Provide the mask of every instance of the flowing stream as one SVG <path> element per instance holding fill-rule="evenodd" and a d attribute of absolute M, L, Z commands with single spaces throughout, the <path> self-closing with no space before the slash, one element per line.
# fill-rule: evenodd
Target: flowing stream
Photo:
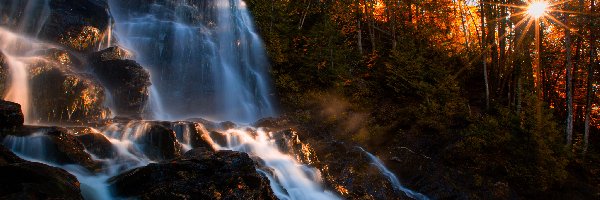
<path fill-rule="evenodd" d="M 271 182 L 271 186 L 274 192 L 279 199 L 339 199 L 336 195 L 331 192 L 324 189 L 321 184 L 321 178 L 320 173 L 317 169 L 300 164 L 295 158 L 279 151 L 278 145 L 272 137 L 271 133 L 266 132 L 261 129 L 256 129 L 249 127 L 242 129 L 231 129 L 221 135 L 226 138 L 226 143 L 222 144 L 217 144 L 211 137 L 210 140 L 215 149 L 230 150 L 245 152 L 251 155 L 256 155 L 262 160 L 269 171 L 261 170 L 259 171 L 267 176 Z"/>
<path fill-rule="evenodd" d="M 248 123 L 277 114 L 271 95 L 270 81 L 268 75 L 268 62 L 263 44 L 254 27 L 253 21 L 243 1 L 239 0 L 188 1 L 174 0 L 155 1 L 136 5 L 134 1 L 108 0 L 114 26 L 109 26 L 98 46 L 101 50 L 115 43 L 134 53 L 135 59 L 151 73 L 150 99 L 147 106 L 151 112 L 150 118 L 156 120 L 177 120 L 192 117 L 202 117 L 218 121 L 230 120 L 240 123 Z M 80 182 L 83 195 L 85 199 L 113 199 L 107 183 L 108 179 L 127 170 L 157 162 L 144 152 L 140 138 L 149 132 L 150 122 L 134 120 L 128 123 L 115 123 L 93 131 L 109 140 L 116 155 L 105 159 L 88 151 L 94 160 L 100 162 L 103 167 L 99 172 L 92 172 L 76 164 L 60 164 L 50 138 L 43 132 L 21 137 L 7 136 L 1 143 L 23 158 L 63 168 L 76 176 Z M 223 130 L 219 135 L 203 134 L 203 139 L 210 142 L 215 150 L 231 150 L 244 152 L 259 158 L 261 165 L 257 171 L 267 177 L 276 196 L 281 199 L 339 199 L 338 195 L 324 188 L 319 170 L 298 162 L 294 156 L 280 151 L 272 133 L 251 127 Z M 25 9 L 27 13 L 14 31 L 0 27 L 0 49 L 9 68 L 10 82 L 2 98 L 21 104 L 27 124 L 31 124 L 30 116 L 35 112 L 31 106 L 29 79 L 29 68 L 39 62 L 45 62 L 44 58 L 35 54 L 37 52 L 59 47 L 35 40 L 50 12 L 49 0 L 27 0 Z M 427 199 L 427 197 L 403 187 L 395 176 L 373 155 L 365 151 L 375 165 L 390 181 L 394 187 L 415 199 Z M 176 125 L 172 129 L 176 132 L 178 144 L 186 151 L 192 148 L 189 127 Z M 216 137 L 226 138 L 224 142 L 219 143 Z M 110 102 L 105 102 L 106 106 L 111 106 Z"/>
<path fill-rule="evenodd" d="M 426 196 L 422 194 L 409 189 L 403 186 L 400 182 L 396 175 L 387 168 L 379 158 L 369 152 L 365 150 L 361 147 L 357 147 L 367 155 L 371 161 L 373 165 L 375 165 L 379 170 L 390 182 L 394 188 L 396 190 L 401 191 L 406 195 L 414 199 L 421 200 L 427 200 L 430 199 Z"/>

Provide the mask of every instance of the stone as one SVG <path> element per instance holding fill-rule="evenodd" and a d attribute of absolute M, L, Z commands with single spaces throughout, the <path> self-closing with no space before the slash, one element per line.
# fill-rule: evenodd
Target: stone
<path fill-rule="evenodd" d="M 0 53 L 0 94 L 5 94 L 5 92 L 7 89 L 9 83 L 7 82 L 9 77 L 9 67 L 7 62 L 1 50 Z"/>
<path fill-rule="evenodd" d="M 21 110 L 21 106 L 17 103 L 1 100 L 0 101 L 0 129 L 13 128 L 22 126 L 24 122 L 24 116 Z"/>
<path fill-rule="evenodd" d="M 98 162 L 93 160 L 89 154 L 85 150 L 85 148 L 74 135 L 70 134 L 67 129 L 59 127 L 37 127 L 23 126 L 25 127 L 9 131 L 5 131 L 0 134 L 0 140 L 6 145 L 10 145 L 23 152 L 19 152 L 26 156 L 47 162 L 60 165 L 71 164 L 77 164 L 82 166 L 92 172 L 99 170 L 102 165 Z"/>
<path fill-rule="evenodd" d="M 147 166 L 131 170 L 110 179 L 109 183 L 118 196 L 126 198 L 153 199 L 276 199 L 271 189 L 267 178 L 257 173 L 252 159 L 245 153 L 230 151 L 221 151 L 215 152 L 202 148 L 197 148 L 189 151 L 182 157 L 167 163 L 154 163 Z"/>
<path fill-rule="evenodd" d="M 39 163 L 26 161 L 18 157 L 13 153 L 0 144 L 0 186 L 0 199 L 78 199 L 83 199 L 79 188 L 80 184 L 76 178 L 64 170 Z"/>
<path fill-rule="evenodd" d="M 146 133 L 137 139 L 136 143 L 141 144 L 142 146 L 142 150 L 147 157 L 153 160 L 163 161 L 173 159 L 181 155 L 181 145 L 177 142 L 177 138 L 175 132 L 169 128 L 159 124 L 153 123 L 149 129 Z"/>
<path fill-rule="evenodd" d="M 127 117 L 137 119 L 141 118 L 145 107 L 149 97 L 150 75 L 146 70 L 135 61 L 122 59 L 127 57 L 121 48 L 110 48 L 105 50 L 91 54 L 89 57 L 92 70 L 101 82 L 111 93 L 114 110 L 118 116 Z"/>
<path fill-rule="evenodd" d="M 52 123 L 82 123 L 93 122 L 105 119 L 110 116 L 110 110 L 104 105 L 105 97 L 105 91 L 103 87 L 97 79 L 89 74 L 75 73 L 58 66 L 48 65 L 45 63 L 40 63 L 32 67 L 31 90 L 31 101 L 34 108 L 34 113 L 31 117 L 33 121 Z"/>
<path fill-rule="evenodd" d="M 195 122 L 187 122 L 181 121 L 179 122 L 175 122 L 171 124 L 171 128 L 175 131 L 178 142 L 179 141 L 182 143 L 188 143 L 193 148 L 197 148 L 201 147 L 204 148 L 211 149 L 212 147 L 208 142 L 203 139 L 203 135 L 207 135 L 209 134 L 202 124 Z M 190 134 L 187 136 L 184 134 Z"/>
<path fill-rule="evenodd" d="M 48 0 L 44 1 L 22 0 L 18 1 L 10 0 L 0 0 L 0 13 L 4 13 L 0 18 L 0 25 L 12 28 L 19 28 L 24 32 L 30 36 L 60 44 L 72 50 L 78 51 L 87 52 L 97 49 L 101 40 L 104 38 L 105 32 L 108 28 L 111 18 L 108 9 L 107 1 L 103 0 Z"/>
<path fill-rule="evenodd" d="M 108 159 L 117 157 L 117 152 L 108 138 L 101 133 L 92 128 L 86 127 L 69 127 L 68 129 L 72 135 L 75 135 L 76 139 L 82 143 L 87 151 L 93 154 L 101 159 Z"/>

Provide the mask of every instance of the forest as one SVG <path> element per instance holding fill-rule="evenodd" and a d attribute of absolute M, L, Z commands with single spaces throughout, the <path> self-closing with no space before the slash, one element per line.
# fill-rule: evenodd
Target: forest
<path fill-rule="evenodd" d="M 598 82 L 600 17 L 596 0 L 549 1 L 491 0 L 398 0 L 288 0 L 248 0 L 247 4 L 253 14 L 271 60 L 271 73 L 282 108 L 288 116 L 321 135 L 365 146 L 391 158 L 404 149 L 430 158 L 438 170 L 432 176 L 463 190 L 471 191 L 474 199 L 506 198 L 595 199 L 600 195 L 600 119 Z M 414 183 L 414 175 L 404 175 Z M 461 174 L 460 178 L 452 177 L 455 172 Z M 412 164 L 407 161 L 397 161 L 401 164 Z"/>
<path fill-rule="evenodd" d="M 0 199 L 254 199 L 259 200 L 418 199 L 600 199 L 600 21 L 599 0 L 154 0 L 0 0 L 0 171 Z"/>

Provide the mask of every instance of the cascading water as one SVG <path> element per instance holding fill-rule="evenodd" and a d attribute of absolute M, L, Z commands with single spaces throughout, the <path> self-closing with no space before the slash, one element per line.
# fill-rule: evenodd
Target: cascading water
<path fill-rule="evenodd" d="M 262 42 L 254 30 L 253 23 L 243 1 L 237 0 L 189 1 L 168 0 L 140 5 L 129 1 L 109 0 L 110 9 L 115 21 L 115 35 L 121 45 L 135 53 L 137 61 L 149 70 L 154 87 L 151 101 L 156 105 L 152 107 L 155 119 L 180 119 L 199 115 L 219 121 L 230 120 L 241 122 L 251 122 L 274 114 L 273 105 L 269 92 L 268 63 Z"/>
<path fill-rule="evenodd" d="M 116 26 L 108 26 L 98 47 L 102 49 L 111 45 L 113 36 L 118 39 L 118 44 L 134 52 L 137 61 L 151 72 L 152 82 L 148 109 L 153 111 L 153 119 L 179 119 L 196 116 L 203 116 L 220 121 L 229 120 L 245 123 L 276 114 L 269 92 L 268 64 L 262 42 L 257 34 L 244 2 L 240 0 L 188 0 L 167 0 L 144 3 L 133 1 L 109 0 L 110 9 Z M 104 164 L 100 172 L 92 172 L 78 165 L 61 165 L 54 160 L 56 155 L 48 151 L 53 144 L 43 132 L 23 137 L 7 136 L 2 143 L 20 156 L 32 160 L 63 168 L 75 175 L 81 183 L 81 190 L 86 199 L 113 199 L 106 180 L 127 170 L 156 162 L 145 151 L 140 138 L 149 131 L 150 121 L 132 121 L 126 124 L 116 123 L 95 131 L 105 136 L 116 153 L 115 157 L 105 158 L 90 153 L 93 159 Z M 203 134 L 202 139 L 212 142 L 213 149 L 240 151 L 258 157 L 262 164 L 257 171 L 268 177 L 275 195 L 281 199 L 340 199 L 336 195 L 323 187 L 320 172 L 316 169 L 302 164 L 292 155 L 280 151 L 272 133 L 249 127 L 242 129 L 225 129 L 222 135 Z M 30 106 L 29 67 L 39 62 L 46 62 L 37 52 L 58 47 L 26 37 L 37 37 L 50 11 L 49 0 L 30 0 L 26 1 L 8 1 L 14 4 L 23 2 L 27 14 L 18 19 L 19 24 L 10 24 L 11 30 L 0 28 L 0 47 L 10 71 L 10 85 L 3 98 L 21 104 L 27 123 L 31 123 L 29 117 L 33 112 Z M 184 123 L 174 123 L 170 128 L 175 131 L 178 144 L 184 152 L 192 148 L 191 129 Z M 366 152 L 383 174 L 389 178 L 393 185 L 411 197 L 423 200 L 427 197 L 402 187 L 396 177 L 373 155 Z M 226 143 L 218 143 L 215 137 L 226 137 Z M 109 97 L 105 105 L 110 107 L 111 102 Z M 8 13 L 9 17 L 20 13 Z"/>
<path fill-rule="evenodd" d="M 405 187 L 401 184 L 399 180 L 394 173 L 393 173 L 386 167 L 385 166 L 381 160 L 374 155 L 369 152 L 365 150 L 361 147 L 357 147 L 367 155 L 371 161 L 373 165 L 375 165 L 383 175 L 387 177 L 387 178 L 391 183 L 395 190 L 400 191 L 401 191 L 411 198 L 419 200 L 427 200 L 430 199 L 426 196 L 420 193 L 411 190 Z"/>
<path fill-rule="evenodd" d="M 211 137 L 210 141 L 213 148 L 221 150 L 231 150 L 245 152 L 251 155 L 256 155 L 260 158 L 271 173 L 269 173 L 264 170 L 258 170 L 267 176 L 271 182 L 271 186 L 274 192 L 279 199 L 340 199 L 331 192 L 324 189 L 321 185 L 321 177 L 318 170 L 298 163 L 295 158 L 279 151 L 278 145 L 272 137 L 266 132 L 261 129 L 255 130 L 249 127 L 245 129 L 231 129 L 220 136 L 226 138 L 226 144 L 218 144 Z"/>
<path fill-rule="evenodd" d="M 4 95 L 3 100 L 12 101 L 20 104 L 25 117 L 25 123 L 31 123 L 31 116 L 33 108 L 31 108 L 29 78 L 29 66 L 42 62 L 47 62 L 42 56 L 35 55 L 41 51 L 57 47 L 23 36 L 23 34 L 15 33 L 3 28 L 0 28 L 0 52 L 5 59 L 9 69 L 9 86 Z"/>
<path fill-rule="evenodd" d="M 142 121 L 134 121 L 129 123 L 123 124 L 118 123 L 109 125 L 101 130 L 91 129 L 94 133 L 105 135 L 110 142 L 115 153 L 114 157 L 106 158 L 100 158 L 89 151 L 93 159 L 102 163 L 103 167 L 100 172 L 91 172 L 81 166 L 72 164 L 62 165 L 56 162 L 56 156 L 52 149 L 53 142 L 42 132 L 23 137 L 9 136 L 5 138 L 2 144 L 10 149 L 21 157 L 31 161 L 39 162 L 62 168 L 76 176 L 81 183 L 82 196 L 86 199 L 112 199 L 114 198 L 110 191 L 107 181 L 108 179 L 125 171 L 134 168 L 144 166 L 155 161 L 149 159 L 142 149 L 144 144 L 138 143 L 138 139 L 148 132 L 149 123 Z"/>

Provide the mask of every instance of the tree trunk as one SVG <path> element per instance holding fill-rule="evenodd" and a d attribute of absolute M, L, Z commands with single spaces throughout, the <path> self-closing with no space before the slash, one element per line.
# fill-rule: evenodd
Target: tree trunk
<path fill-rule="evenodd" d="M 565 38 L 566 60 L 566 98 L 567 108 L 566 131 L 566 141 L 568 146 L 572 145 L 573 123 L 573 100 L 572 73 L 572 69 L 573 65 L 571 57 L 571 33 L 568 27 L 565 31 Z M 564 14 L 564 21 L 567 26 L 569 25 L 568 18 L 568 14 Z"/>
<path fill-rule="evenodd" d="M 486 55 L 487 55 L 485 31 L 485 19 L 484 4 L 485 4 L 484 0 L 481 0 L 480 5 L 480 9 L 481 27 L 481 44 L 482 54 L 483 74 L 484 79 L 485 95 L 485 102 L 486 110 L 489 110 L 490 103 L 489 96 L 489 85 L 488 81 L 487 64 L 487 60 Z"/>
<path fill-rule="evenodd" d="M 499 22 L 498 28 L 499 42 L 499 55 L 498 66 L 497 68 L 499 72 L 497 80 L 497 83 L 498 91 L 496 91 L 499 96 L 503 94 L 506 79 L 503 75 L 505 71 L 506 59 L 506 40 L 505 36 L 506 32 L 506 20 L 505 18 L 507 14 L 506 9 L 506 7 L 502 6 L 500 6 L 500 12 L 499 16 L 502 18 Z M 504 3 L 506 2 L 501 2 Z"/>
<path fill-rule="evenodd" d="M 374 23 L 375 19 L 374 13 L 373 0 L 367 0 L 371 2 L 367 5 L 364 6 L 367 8 L 368 8 L 367 13 L 367 14 L 369 17 L 368 21 L 369 29 L 369 33 L 371 44 L 371 51 L 373 52 L 376 50 L 375 45 L 375 38 Z"/>
<path fill-rule="evenodd" d="M 592 85 L 594 70 L 595 65 L 597 61 L 596 60 L 597 53 L 596 52 L 596 34 L 595 30 L 590 30 L 590 61 L 587 69 L 587 73 L 586 103 L 585 120 L 584 137 L 584 141 L 583 154 L 586 154 L 589 146 L 590 117 L 592 103 Z M 595 1 L 591 0 L 591 13 L 595 13 Z M 596 28 L 593 25 L 593 18 L 589 17 L 589 25 L 590 29 Z"/>
<path fill-rule="evenodd" d="M 363 53 L 362 34 L 362 29 L 361 24 L 362 19 L 361 14 L 362 12 L 359 5 L 360 4 L 360 0 L 357 0 L 356 4 L 357 20 L 357 38 L 359 53 L 362 57 Z"/>
<path fill-rule="evenodd" d="M 396 5 L 392 5 L 392 1 L 388 1 L 390 0 L 386 1 L 385 0 L 387 17 L 391 25 L 392 43 L 392 50 L 395 50 L 397 45 L 396 36 L 396 23 L 395 14 L 396 14 L 395 10 L 392 9 L 396 7 Z"/>

